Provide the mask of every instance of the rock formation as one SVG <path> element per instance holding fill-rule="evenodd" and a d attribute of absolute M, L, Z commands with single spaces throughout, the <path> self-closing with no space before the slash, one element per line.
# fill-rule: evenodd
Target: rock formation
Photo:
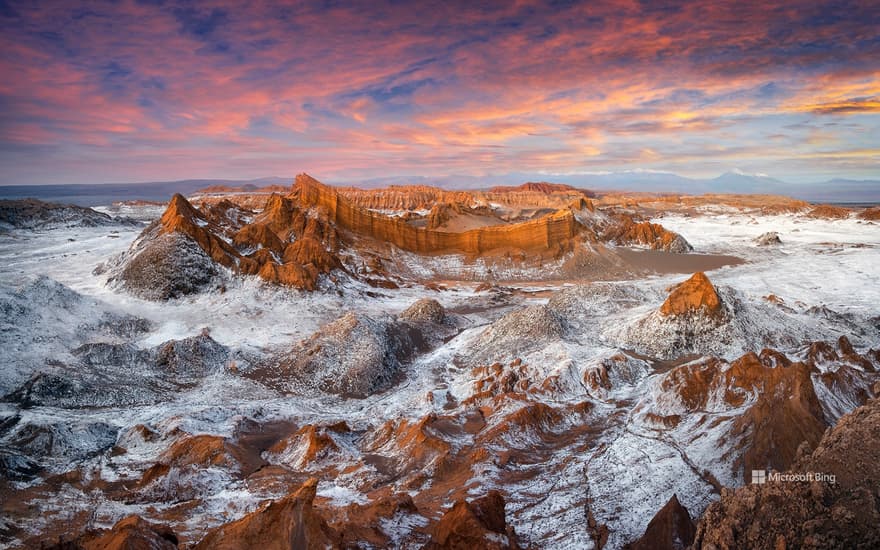
<path fill-rule="evenodd" d="M 289 550 L 293 548 L 307 550 L 339 547 L 340 541 L 339 534 L 328 526 L 325 520 L 313 507 L 317 486 L 317 480 L 313 478 L 304 483 L 297 491 L 258 510 L 247 515 L 241 519 L 221 526 L 210 532 L 195 546 L 195 550 L 237 550 L 243 548 L 258 548 L 264 550 Z"/>
<path fill-rule="evenodd" d="M 484 195 L 451 193 L 426 188 L 415 190 L 413 201 L 434 200 L 426 218 L 410 210 L 403 216 L 389 216 L 368 207 L 407 204 L 404 188 L 394 189 L 386 199 L 378 192 L 335 188 L 323 184 L 305 174 L 300 174 L 286 195 L 271 194 L 258 214 L 225 198 L 213 202 L 205 200 L 201 211 L 180 195 L 174 195 L 161 219 L 147 228 L 111 271 L 109 281 L 119 281 L 134 293 L 149 300 L 168 300 L 213 287 L 222 288 L 227 274 L 255 275 L 270 282 L 307 290 L 317 290 L 321 281 L 338 282 L 340 276 L 359 278 L 373 286 L 396 289 L 403 280 L 399 270 L 375 269 L 385 259 L 407 253 L 427 257 L 458 256 L 458 261 L 469 263 L 479 258 L 487 267 L 474 268 L 481 273 L 498 261 L 506 270 L 519 269 L 533 277 L 551 276 L 537 271 L 546 261 L 561 263 L 563 271 L 600 270 L 615 261 L 601 256 L 607 250 L 599 243 L 600 237 L 624 245 L 634 244 L 660 250 L 684 253 L 692 248 L 681 236 L 649 222 L 636 223 L 631 216 L 599 212 L 584 191 L 538 183 L 509 191 L 497 190 Z"/>
<path fill-rule="evenodd" d="M 53 368 L 43 368 L 3 398 L 24 407 L 48 406 L 72 409 L 86 407 L 142 405 L 158 402 L 175 394 L 181 390 L 192 387 L 210 375 L 224 372 L 232 356 L 229 350 L 204 334 L 179 340 L 169 340 L 153 348 L 142 349 L 130 344 L 99 342 L 85 344 L 69 351 L 75 360 L 67 364 L 56 363 Z"/>
<path fill-rule="evenodd" d="M 760 246 L 770 246 L 782 244 L 782 242 L 777 232 L 768 232 L 761 235 L 755 239 L 755 243 Z"/>
<path fill-rule="evenodd" d="M 230 208 L 221 201 L 205 215 L 179 194 L 173 197 L 161 219 L 146 229 L 124 259 L 111 280 L 118 278 L 126 288 L 147 299 L 163 300 L 197 292 L 215 283 L 219 284 L 221 274 L 215 264 L 246 275 L 258 275 L 268 281 L 315 291 L 320 276 L 342 268 L 341 263 L 328 249 L 328 241 L 334 244 L 335 235 L 318 220 L 309 218 L 285 199 L 277 195 L 270 196 L 262 214 L 255 222 L 240 227 L 234 224 L 242 219 L 238 216 L 230 218 L 224 214 Z"/>
<path fill-rule="evenodd" d="M 661 225 L 648 222 L 637 222 L 630 216 L 622 214 L 620 222 L 611 226 L 604 231 L 602 238 L 624 245 L 629 244 L 643 245 L 655 250 L 664 250 L 672 252 L 683 253 L 693 250 L 692 246 L 680 235 L 666 229 Z"/>
<path fill-rule="evenodd" d="M 91 531 L 84 534 L 71 541 L 62 542 L 53 546 L 49 546 L 47 550 L 178 550 L 178 538 L 170 528 L 148 522 L 139 516 L 133 515 L 120 520 L 111 529 Z"/>
<path fill-rule="evenodd" d="M 337 189 L 339 193 L 358 207 L 365 209 L 383 211 L 402 211 L 429 210 L 437 203 L 462 204 L 473 204 L 476 200 L 475 193 L 468 191 L 449 191 L 436 187 L 420 185 L 408 185 L 406 186 L 392 186 L 380 189 L 364 189 L 349 187 L 341 187 Z"/>
<path fill-rule="evenodd" d="M 554 311 L 543 305 L 535 305 L 526 307 L 508 314 L 493 323 L 480 333 L 469 350 L 468 356 L 461 359 L 470 365 L 489 364 L 499 360 L 510 359 L 536 349 L 554 340 L 562 338 L 565 333 L 564 323 Z"/>
<path fill-rule="evenodd" d="M 405 323 L 399 323 L 389 317 L 374 318 L 350 313 L 322 327 L 308 339 L 248 375 L 270 386 L 285 391 L 300 391 L 314 389 L 356 397 L 363 397 L 389 387 L 400 370 L 401 363 L 425 348 L 427 339 L 416 326 Z"/>
<path fill-rule="evenodd" d="M 735 322 L 735 304 L 727 302 L 704 274 L 699 271 L 689 279 L 668 289 L 669 293 L 662 305 L 655 311 L 636 321 L 630 326 L 622 329 L 622 338 L 637 349 L 656 357 L 670 359 L 692 353 L 703 354 L 720 354 L 737 341 L 752 338 L 751 328 Z"/>
<path fill-rule="evenodd" d="M 398 318 L 402 320 L 418 323 L 431 323 L 438 324 L 443 323 L 447 319 L 445 310 L 439 302 L 433 299 L 428 298 L 424 298 L 415 302 L 400 314 Z"/>
<path fill-rule="evenodd" d="M 880 206 L 876 206 L 869 208 L 867 208 L 858 213 L 858 218 L 863 220 L 874 221 L 880 221 Z"/>
<path fill-rule="evenodd" d="M 504 499 L 498 491 L 491 491 L 485 496 L 472 501 L 458 500 L 432 528 L 430 541 L 424 546 L 424 550 L 454 550 L 476 548 L 490 550 L 513 549 L 519 548 L 515 533 L 506 523 Z"/>
<path fill-rule="evenodd" d="M 697 272 L 689 279 L 669 289 L 670 293 L 660 309 L 660 313 L 665 316 L 685 315 L 699 311 L 712 315 L 718 315 L 722 308 L 722 302 L 716 290 L 706 275 L 701 272 Z"/>
<path fill-rule="evenodd" d="M 815 450 L 810 453 L 808 449 L 784 474 L 789 477 L 775 481 L 770 471 L 766 483 L 748 485 L 739 489 L 723 491 L 720 501 L 710 505 L 699 521 L 693 548 L 729 550 L 740 548 L 769 549 L 794 548 L 875 548 L 880 546 L 880 501 L 877 482 L 880 477 L 877 443 L 880 439 L 880 400 L 875 399 L 840 420 L 837 426 L 825 433 Z"/>
<path fill-rule="evenodd" d="M 807 217 L 823 219 L 829 219 L 833 220 L 838 219 L 845 219 L 849 217 L 852 212 L 850 209 L 843 207 L 823 204 L 815 207 L 806 214 Z"/>
<path fill-rule="evenodd" d="M 833 391 L 843 408 L 863 405 L 872 395 L 871 385 L 875 379 L 873 363 L 865 356 L 855 353 L 845 360 L 838 358 L 819 367 L 809 361 L 795 361 L 775 350 L 765 349 L 758 353 L 750 352 L 729 362 L 711 356 L 672 368 L 660 378 L 658 389 L 661 403 L 657 415 L 684 417 L 704 411 L 737 411 L 723 438 L 725 453 L 737 477 L 749 482 L 752 470 L 774 469 L 785 470 L 796 460 L 799 448 L 804 444 L 814 448 L 828 426 L 834 423 L 838 409 L 823 405 L 819 397 Z M 651 414 L 655 405 L 650 405 L 645 412 Z"/>
<path fill-rule="evenodd" d="M 415 227 L 402 220 L 358 208 L 334 189 L 324 185 L 304 173 L 297 177 L 291 192 L 292 198 L 301 208 L 322 210 L 336 226 L 356 235 L 395 245 L 400 249 L 421 254 L 455 254 L 478 255 L 497 249 L 514 249 L 536 251 L 556 250 L 562 243 L 575 237 L 578 231 L 572 211 L 560 211 L 537 220 L 516 224 L 488 227 L 457 233 L 445 232 Z"/>
<path fill-rule="evenodd" d="M 696 532 L 696 527 L 687 509 L 678 500 L 677 495 L 673 495 L 667 503 L 651 520 L 643 536 L 623 548 L 627 550 L 685 550 L 690 546 L 694 539 Z"/>

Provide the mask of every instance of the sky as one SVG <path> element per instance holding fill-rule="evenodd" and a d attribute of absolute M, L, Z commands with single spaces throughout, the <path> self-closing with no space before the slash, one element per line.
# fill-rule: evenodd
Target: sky
<path fill-rule="evenodd" d="M 157 0 L 77 1 L 0 0 L 0 184 L 87 183 L 214 178 L 240 179 L 308 172 L 322 179 L 340 181 L 411 175 L 487 175 L 509 173 L 570 174 L 633 170 L 669 171 L 691 177 L 710 177 L 735 168 L 797 182 L 833 178 L 880 179 L 880 5 L 877 1 L 827 2 L 803 0 L 785 2 L 533 1 L 179 2 Z"/>

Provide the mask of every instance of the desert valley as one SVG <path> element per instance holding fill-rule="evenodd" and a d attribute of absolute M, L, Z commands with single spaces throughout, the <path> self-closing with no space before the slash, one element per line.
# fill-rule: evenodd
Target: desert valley
<path fill-rule="evenodd" d="M 210 188 L 160 204 L 130 202 L 91 209 L 29 201 L 0 201 L 0 545 L 10 548 L 678 548 L 872 548 L 880 544 L 880 284 L 880 209 L 821 205 L 770 195 L 695 195 L 599 192 L 545 182 L 467 191 L 411 185 L 372 189 L 328 186 L 303 173 L 291 185 L 264 189 Z M 809 481 L 756 483 L 753 472 L 823 475 Z"/>

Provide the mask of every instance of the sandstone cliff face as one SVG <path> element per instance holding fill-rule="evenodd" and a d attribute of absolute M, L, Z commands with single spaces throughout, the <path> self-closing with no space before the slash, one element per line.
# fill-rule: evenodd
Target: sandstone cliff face
<path fill-rule="evenodd" d="M 594 210 L 594 206 L 591 200 L 593 193 L 566 185 L 543 182 L 529 182 L 516 187 L 508 186 L 495 186 L 479 196 L 483 201 L 494 203 L 516 208 L 529 207 L 561 209 L 575 202 L 583 201 L 583 205 L 590 210 Z"/>
<path fill-rule="evenodd" d="M 338 192 L 353 204 L 363 209 L 393 211 L 427 210 L 439 203 L 446 203 L 468 205 L 473 204 L 476 200 L 475 194 L 468 191 L 448 191 L 435 187 L 415 185 L 409 186 L 392 186 L 381 189 L 362 189 L 350 187 L 338 188 Z"/>
<path fill-rule="evenodd" d="M 333 189 L 302 173 L 297 178 L 291 193 L 294 201 L 303 209 L 313 208 L 326 213 L 327 218 L 340 228 L 361 236 L 392 244 L 403 250 L 427 255 L 454 254 L 479 255 L 496 249 L 553 250 L 578 234 L 578 227 L 572 211 L 560 211 L 537 220 L 511 225 L 487 227 L 458 233 L 443 232 L 411 226 L 403 220 L 360 209 Z"/>
<path fill-rule="evenodd" d="M 565 185 L 542 182 L 531 182 L 516 186 L 498 186 L 485 191 L 449 191 L 435 187 L 415 185 L 405 186 L 392 186 L 380 189 L 362 189 L 346 187 L 338 188 L 338 192 L 353 204 L 364 209 L 392 211 L 419 210 L 428 210 L 438 203 L 454 204 L 470 207 L 477 204 L 494 203 L 516 208 L 544 208 L 561 209 L 576 200 L 584 199 L 592 206 L 589 200 L 594 194 L 584 190 Z"/>
<path fill-rule="evenodd" d="M 815 451 L 806 450 L 787 473 L 792 474 L 825 474 L 823 478 L 810 480 L 805 477 L 787 481 L 769 481 L 722 492 L 721 500 L 708 506 L 698 525 L 694 548 L 729 550 L 744 548 L 776 550 L 790 548 L 837 548 L 870 549 L 880 547 L 880 489 L 876 482 L 880 477 L 880 463 L 877 459 L 880 436 L 880 400 L 875 399 L 841 419 L 838 425 L 824 435 Z M 833 483 L 828 476 L 834 476 Z"/>

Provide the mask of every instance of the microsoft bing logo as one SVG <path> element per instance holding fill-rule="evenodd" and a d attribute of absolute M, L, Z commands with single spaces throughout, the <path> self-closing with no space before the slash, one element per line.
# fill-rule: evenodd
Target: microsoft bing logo
<path fill-rule="evenodd" d="M 792 472 L 782 473 L 774 471 L 767 472 L 766 470 L 751 470 L 751 484 L 764 484 L 768 482 L 824 482 L 832 484 L 836 484 L 836 474 L 819 472 Z"/>

